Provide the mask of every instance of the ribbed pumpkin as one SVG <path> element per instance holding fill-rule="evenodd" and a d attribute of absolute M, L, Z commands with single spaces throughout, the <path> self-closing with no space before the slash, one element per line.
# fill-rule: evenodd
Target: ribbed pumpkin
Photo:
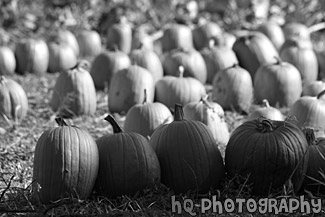
<path fill-rule="evenodd" d="M 130 52 L 132 44 L 132 28 L 130 24 L 125 17 L 122 17 L 119 22 L 112 25 L 108 30 L 107 35 L 107 39 L 106 43 L 108 48 L 112 49 L 116 47 L 121 51 L 128 54 Z"/>
<path fill-rule="evenodd" d="M 20 41 L 16 44 L 15 52 L 16 62 L 17 63 L 16 72 L 20 74 L 32 73 L 37 74 L 42 74 L 46 73 L 48 68 L 49 62 L 49 49 L 47 45 L 44 40 L 40 39 L 36 39 L 31 38 L 27 39 L 24 39 Z"/>
<path fill-rule="evenodd" d="M 302 41 L 294 40 L 296 39 L 290 39 L 292 40 L 287 40 L 281 49 L 280 54 L 281 59 L 286 62 L 290 63 L 296 67 L 299 71 L 301 75 L 303 83 L 304 82 L 309 82 L 317 80 L 318 76 L 318 63 L 316 55 L 313 49 L 309 45 Z"/>
<path fill-rule="evenodd" d="M 254 77 L 255 73 L 260 66 L 266 63 L 273 62 L 274 58 L 279 56 L 278 52 L 270 40 L 263 33 L 257 32 L 251 32 L 237 38 L 233 46 L 233 49 L 236 54 L 239 61 L 239 65 L 244 68 Z"/>
<path fill-rule="evenodd" d="M 48 43 L 49 53 L 49 61 L 48 70 L 50 73 L 61 72 L 67 70 L 71 68 L 77 64 L 77 57 L 72 47 L 65 43 L 50 42 Z"/>
<path fill-rule="evenodd" d="M 183 113 L 182 106 L 178 105 L 175 105 L 175 110 L 174 121 L 171 123 L 160 127 L 153 133 L 149 142 L 157 154 L 160 163 L 161 171 L 161 182 L 165 185 L 170 188 L 176 193 L 186 193 L 190 191 L 193 192 L 206 193 L 212 188 L 217 188 L 224 177 L 224 166 L 221 154 L 211 132 L 206 125 L 199 121 L 195 121 L 183 119 Z"/>
<path fill-rule="evenodd" d="M 150 72 L 146 69 L 142 67 L 135 65 L 131 65 L 129 68 L 121 70 L 114 74 L 111 80 L 108 96 L 108 108 L 111 113 L 126 113 L 130 108 L 136 104 L 143 102 L 144 98 L 144 89 L 148 90 L 147 91 L 147 98 L 148 102 L 152 102 L 154 98 L 155 94 L 155 86 L 153 78 Z"/>
<path fill-rule="evenodd" d="M 131 51 L 129 55 L 132 63 L 145 68 L 152 74 L 155 83 L 160 79 L 162 78 L 164 73 L 163 68 L 161 61 L 158 56 L 154 51 L 141 46 L 139 49 L 135 49 Z"/>
<path fill-rule="evenodd" d="M 70 30 L 64 29 L 60 29 L 56 32 L 55 36 L 54 34 L 50 40 L 51 41 L 56 41 L 59 43 L 65 43 L 69 45 L 74 51 L 77 57 L 79 56 L 80 52 L 79 45 L 76 37 Z"/>
<path fill-rule="evenodd" d="M 286 107 L 291 106 L 294 102 L 300 98 L 302 91 L 302 81 L 301 76 L 299 72 L 296 67 L 291 64 L 286 62 L 282 62 L 279 58 L 273 63 L 265 64 L 260 67 L 257 71 L 254 78 L 254 90 L 256 101 L 260 102 L 265 99 L 267 99 L 270 105 L 273 106 L 277 105 L 280 107 Z"/>
<path fill-rule="evenodd" d="M 21 121 L 26 115 L 28 110 L 28 99 L 26 94 L 23 88 L 15 81 L 9 78 L 3 77 L 5 76 L 0 76 L 0 116 L 6 116 L 7 119 L 13 120 L 17 122 Z"/>
<path fill-rule="evenodd" d="M 177 76 L 179 66 L 183 66 L 184 68 L 184 77 L 191 77 L 195 78 L 201 82 L 203 84 L 205 84 L 207 79 L 207 71 L 206 64 L 202 56 L 199 52 L 194 49 L 186 49 L 178 48 L 180 49 L 175 49 L 167 53 L 166 52 L 164 56 L 163 63 L 164 71 L 166 75 L 170 75 Z"/>
<path fill-rule="evenodd" d="M 75 116 L 86 115 L 92 115 L 96 112 L 97 103 L 96 92 L 94 84 L 90 74 L 84 67 L 87 62 L 80 61 L 73 68 L 64 71 L 60 73 L 53 88 L 52 93 L 52 97 L 50 103 L 50 105 L 53 111 L 58 112 L 58 114 L 64 117 L 70 118 Z"/>
<path fill-rule="evenodd" d="M 313 81 L 304 84 L 303 89 L 302 95 L 305 96 L 317 96 L 321 91 L 325 90 L 325 82 L 321 81 Z"/>
<path fill-rule="evenodd" d="M 207 70 L 207 83 L 212 83 L 214 77 L 216 73 L 235 64 L 238 64 L 238 60 L 236 56 L 236 55 L 232 49 L 226 46 L 215 46 L 215 42 L 213 38 L 210 41 L 209 47 L 205 48 L 200 52 L 205 61 Z"/>
<path fill-rule="evenodd" d="M 289 179 L 293 185 L 293 189 L 296 193 L 300 189 L 307 167 L 308 159 L 306 156 L 308 145 L 304 133 L 292 121 L 274 121 L 264 118 L 261 118 L 245 122 L 234 130 L 226 147 L 225 156 L 225 166 L 227 174 L 231 179 L 237 176 L 240 182 L 245 184 L 252 185 L 252 195 L 265 196 L 278 193 L 283 189 L 283 185 L 288 184 Z"/>
<path fill-rule="evenodd" d="M 163 52 L 167 52 L 177 48 L 192 49 L 194 48 L 193 41 L 193 37 L 191 29 L 187 26 L 182 24 L 178 24 L 174 23 L 176 24 L 172 24 L 165 29 L 164 28 L 164 33 L 161 39 L 162 49 Z"/>
<path fill-rule="evenodd" d="M 214 138 L 218 144 L 226 145 L 229 139 L 230 135 L 227 124 L 225 120 L 225 116 L 223 108 L 218 104 L 214 102 L 208 102 L 208 94 L 207 96 L 202 97 L 200 101 L 194 102 L 189 103 L 184 106 L 184 118 L 188 120 L 193 120 L 200 121 L 205 124 L 206 124 L 212 133 Z"/>
<path fill-rule="evenodd" d="M 75 126 L 68 126 L 61 117 L 56 119 L 59 126 L 44 132 L 38 140 L 35 148 L 33 170 L 33 181 L 32 188 L 34 197 L 39 199 L 42 203 L 47 204 L 72 195 L 75 197 L 82 199 L 86 199 L 92 192 L 96 179 L 98 173 L 99 159 L 98 149 L 95 141 L 88 132 Z"/>
<path fill-rule="evenodd" d="M 0 75 L 7 75 L 14 74 L 16 67 L 16 61 L 14 53 L 9 47 L 5 46 L 0 46 Z"/>
<path fill-rule="evenodd" d="M 156 101 L 162 103 L 167 106 L 171 110 L 173 110 L 176 103 L 183 105 L 185 105 L 191 102 L 199 101 L 202 96 L 206 94 L 205 88 L 201 82 L 194 78 L 188 77 L 183 77 L 184 67 L 180 66 L 178 71 L 179 73 L 179 77 L 171 76 L 165 76 L 157 82 L 155 87 L 156 89 Z"/>
<path fill-rule="evenodd" d="M 216 102 L 221 105 L 223 109 L 227 110 L 234 109 L 240 112 L 247 112 L 251 106 L 253 101 L 253 84 L 251 76 L 249 72 L 236 64 L 232 66 L 218 72 L 215 76 L 213 80 L 212 99 L 215 103 Z"/>
<path fill-rule="evenodd" d="M 76 38 L 77 38 L 78 43 L 80 51 L 80 57 L 86 58 L 90 58 L 91 59 L 101 53 L 102 49 L 102 42 L 99 33 L 94 30 L 93 30 L 81 29 L 83 30 L 79 30 Z"/>
<path fill-rule="evenodd" d="M 267 36 L 273 44 L 278 51 L 279 51 L 285 40 L 285 37 L 282 28 L 276 22 L 268 21 L 267 21 L 258 26 L 257 31 L 261 32 Z"/>
<path fill-rule="evenodd" d="M 325 136 L 325 102 L 324 98 L 325 94 L 325 90 L 321 91 L 316 97 L 308 96 L 304 96 L 298 99 L 291 107 L 288 115 L 293 116 L 297 119 L 299 126 L 306 127 L 310 128 L 314 130 L 317 137 L 324 136 Z"/>
<path fill-rule="evenodd" d="M 145 98 L 142 104 L 137 104 L 131 107 L 127 113 L 125 118 L 124 127 L 125 132 L 134 132 L 138 133 L 147 138 L 151 136 L 155 129 L 157 129 L 160 125 L 168 123 L 172 121 L 173 117 L 170 111 L 164 104 L 157 102 L 147 102 L 146 95 L 146 89 L 145 92 Z"/>
<path fill-rule="evenodd" d="M 272 120 L 280 121 L 284 121 L 284 117 L 280 110 L 274 107 L 270 106 L 268 101 L 265 98 L 262 102 L 262 106 L 255 109 L 249 114 L 247 119 L 250 120 L 259 119 L 257 118 L 263 117 Z"/>
<path fill-rule="evenodd" d="M 103 136 L 96 141 L 99 149 L 99 171 L 96 185 L 99 192 L 109 197 L 115 197 L 125 195 L 133 195 L 138 192 L 151 187 L 160 182 L 160 165 L 156 154 L 148 142 L 148 140 L 139 134 L 134 132 L 124 132 L 112 116 L 108 115 L 105 119 L 112 125 L 114 134 L 111 134 Z"/>
<path fill-rule="evenodd" d="M 106 50 L 108 51 L 104 51 L 94 58 L 94 59 L 91 66 L 90 73 L 93 79 L 96 89 L 100 90 L 104 90 L 105 86 L 109 87 L 110 83 L 111 80 L 114 74 L 123 69 L 124 69 L 128 68 L 131 64 L 131 62 L 129 56 L 125 53 L 121 51 L 117 50 Z"/>
<path fill-rule="evenodd" d="M 305 130 L 306 134 L 306 137 L 309 144 L 308 151 L 307 153 L 309 158 L 308 165 L 306 173 L 302 187 L 303 190 L 307 190 L 313 193 L 314 194 L 320 194 L 324 195 L 325 191 L 325 184 L 324 186 L 325 178 L 325 157 L 324 159 L 325 153 L 325 138 L 321 137 L 315 138 L 315 135 L 312 129 L 307 129 Z"/>
<path fill-rule="evenodd" d="M 192 32 L 193 36 L 194 45 L 196 49 L 200 51 L 201 50 L 205 47 L 208 46 L 210 38 L 215 37 L 220 37 L 222 34 L 223 33 L 221 28 L 220 27 L 217 23 L 211 21 L 207 21 L 207 22 L 200 24 L 194 28 Z"/>

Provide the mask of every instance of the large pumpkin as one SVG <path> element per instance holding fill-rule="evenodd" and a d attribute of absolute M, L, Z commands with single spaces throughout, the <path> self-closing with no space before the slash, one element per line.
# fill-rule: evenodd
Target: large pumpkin
<path fill-rule="evenodd" d="M 147 98 L 148 102 L 152 102 L 154 98 L 155 92 L 155 86 L 153 78 L 150 72 L 146 69 L 142 67 L 135 65 L 131 65 L 129 68 L 121 70 L 114 74 L 111 80 L 108 96 L 108 107 L 110 112 L 122 113 L 126 113 L 130 108 L 136 104 L 143 102 L 144 98 L 144 89 L 148 90 L 147 91 Z"/>
<path fill-rule="evenodd" d="M 14 74 L 16 67 L 16 61 L 14 53 L 9 47 L 5 46 L 0 46 L 0 75 L 7 75 Z"/>
<path fill-rule="evenodd" d="M 278 52 L 272 43 L 269 38 L 266 37 L 263 33 L 257 32 L 251 32 L 237 38 L 233 46 L 233 49 L 235 52 L 239 61 L 239 65 L 244 68 L 254 77 L 255 73 L 260 66 L 266 63 L 273 62 L 274 58 L 279 56 Z"/>
<path fill-rule="evenodd" d="M 171 110 L 173 110 L 176 103 L 183 105 L 185 105 L 188 103 L 198 101 L 200 100 L 202 96 L 206 94 L 205 88 L 201 82 L 194 78 L 190 77 L 183 77 L 184 68 L 180 65 L 179 70 L 179 77 L 171 76 L 165 76 L 157 82 L 155 87 L 156 89 L 156 101 L 162 103 L 167 106 Z"/>
<path fill-rule="evenodd" d="M 193 102 L 189 103 L 184 106 L 184 118 L 188 120 L 193 120 L 200 121 L 205 124 L 206 124 L 212 133 L 214 138 L 218 144 L 226 145 L 229 139 L 230 135 L 229 131 L 228 126 L 225 120 L 225 116 L 223 108 L 218 104 L 214 102 L 209 102 L 207 98 L 208 94 L 207 96 L 201 98 L 201 100 L 197 102 Z"/>
<path fill-rule="evenodd" d="M 38 140 L 35 148 L 33 170 L 33 181 L 32 188 L 34 197 L 39 199 L 41 203 L 48 204 L 57 200 L 72 196 L 82 199 L 86 199 L 91 193 L 98 173 L 99 159 L 98 149 L 95 141 L 88 132 L 80 128 L 73 126 L 68 126 L 61 118 L 57 118 L 56 120 L 59 126 L 50 130 L 45 131 Z"/>
<path fill-rule="evenodd" d="M 132 29 L 130 24 L 127 20 L 126 18 L 122 18 L 119 22 L 112 25 L 108 30 L 107 35 L 107 39 L 106 44 L 107 42 L 107 47 L 111 49 L 115 49 L 116 48 L 123 52 L 128 54 L 130 52 L 132 44 Z"/>
<path fill-rule="evenodd" d="M 84 29 L 79 31 L 76 38 L 77 38 L 78 43 L 80 50 L 80 57 L 86 58 L 90 58 L 91 59 L 101 53 L 102 49 L 102 42 L 99 33 L 94 30 L 88 30 Z"/>
<path fill-rule="evenodd" d="M 53 88 L 52 93 L 52 97 L 50 103 L 50 105 L 53 111 L 58 112 L 58 114 L 64 117 L 70 118 L 75 116 L 86 115 L 92 115 L 96 112 L 97 103 L 96 92 L 94 84 L 90 74 L 84 67 L 85 62 L 81 61 L 77 63 L 77 65 L 70 69 L 64 71 L 60 73 Z"/>
<path fill-rule="evenodd" d="M 28 110 L 28 99 L 26 94 L 23 88 L 15 81 L 9 78 L 3 77 L 5 76 L 0 76 L 0 116 L 4 116 L 10 120 L 13 120 L 17 122 L 21 121 L 26 115 Z"/>
<path fill-rule="evenodd" d="M 90 73 L 93 79 L 96 89 L 101 90 L 102 90 L 106 87 L 109 87 L 110 83 L 111 80 L 114 74 L 123 69 L 124 69 L 128 68 L 131 64 L 131 62 L 129 56 L 125 53 L 121 51 L 117 50 L 107 50 L 109 51 L 104 51 L 94 58 L 94 59 L 91 66 Z"/>
<path fill-rule="evenodd" d="M 49 61 L 48 70 L 50 73 L 61 72 L 67 70 L 71 68 L 77 64 L 77 57 L 75 52 L 71 46 L 66 43 L 58 43 L 53 41 L 48 43 L 49 53 Z"/>
<path fill-rule="evenodd" d="M 290 121 L 274 121 L 264 118 L 261 118 L 245 122 L 234 130 L 226 147 L 225 156 L 225 165 L 227 174 L 230 179 L 238 176 L 240 183 L 244 183 L 252 186 L 252 192 L 254 195 L 265 196 L 278 193 L 282 191 L 284 185 L 291 183 L 295 193 L 299 190 L 303 181 L 303 177 L 306 171 L 308 158 L 305 156 L 308 148 L 308 144 L 304 135 L 300 128 Z"/>
<path fill-rule="evenodd" d="M 184 77 L 191 77 L 195 78 L 201 82 L 203 84 L 205 84 L 207 79 L 207 71 L 206 64 L 202 56 L 199 52 L 194 49 L 185 49 L 179 48 L 181 49 L 175 49 L 165 54 L 163 61 L 163 65 L 164 69 L 166 75 L 170 75 L 177 76 L 179 66 L 183 66 L 184 68 Z"/>
<path fill-rule="evenodd" d="M 157 129 L 160 125 L 169 123 L 173 118 L 173 117 L 169 109 L 164 104 L 157 102 L 147 102 L 146 97 L 146 89 L 145 92 L 145 98 L 143 103 L 132 106 L 127 113 L 125 118 L 124 127 L 125 132 L 134 132 L 138 133 L 147 138 L 151 136 L 155 129 Z"/>
<path fill-rule="evenodd" d="M 105 119 L 112 125 L 114 134 L 111 134 L 103 136 L 96 141 L 99 149 L 99 171 L 96 186 L 100 193 L 110 197 L 115 197 L 125 195 L 132 195 L 147 188 L 151 187 L 160 182 L 160 165 L 156 154 L 148 142 L 148 140 L 139 134 L 134 132 L 124 132 L 114 119 L 113 117 L 109 115 Z"/>
<path fill-rule="evenodd" d="M 46 73 L 48 68 L 49 62 L 49 49 L 47 45 L 44 40 L 40 39 L 36 39 L 30 38 L 29 39 L 25 39 L 20 41 L 16 44 L 15 53 L 16 61 L 17 63 L 16 72 L 20 74 L 32 73 L 37 74 L 42 74 Z"/>
<path fill-rule="evenodd" d="M 296 67 L 289 63 L 283 62 L 278 58 L 274 63 L 265 64 L 258 69 L 255 75 L 254 80 L 254 90 L 256 101 L 260 102 L 265 99 L 267 99 L 270 105 L 273 106 L 286 107 L 291 106 L 294 102 L 300 98 L 302 91 L 302 81 L 301 76 L 299 72 Z"/>
<path fill-rule="evenodd" d="M 251 106 L 253 101 L 253 84 L 251 76 L 249 72 L 236 64 L 232 66 L 218 72 L 215 76 L 213 80 L 212 99 L 215 102 L 219 104 L 226 110 L 234 109 L 241 112 L 247 112 Z"/>
<path fill-rule="evenodd" d="M 195 121 L 183 119 L 183 113 L 182 106 L 178 105 L 175 105 L 175 110 L 174 121 L 171 123 L 160 127 L 153 133 L 149 143 L 154 149 L 157 154 L 161 168 L 161 182 L 170 188 L 176 193 L 186 193 L 189 191 L 202 193 L 206 193 L 211 188 L 215 188 L 219 186 L 224 176 L 224 166 L 221 154 L 211 132 L 206 125 L 199 121 Z"/>

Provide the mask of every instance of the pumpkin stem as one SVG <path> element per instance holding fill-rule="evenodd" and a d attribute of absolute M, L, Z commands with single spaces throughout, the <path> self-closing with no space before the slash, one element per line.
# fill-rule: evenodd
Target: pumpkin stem
<path fill-rule="evenodd" d="M 178 67 L 179 77 L 182 78 L 184 74 L 184 69 L 185 71 L 184 66 L 181 65 Z"/>
<path fill-rule="evenodd" d="M 309 128 L 305 128 L 307 129 L 304 129 L 305 136 L 308 143 L 308 145 L 315 145 L 315 141 L 316 141 L 315 135 L 313 129 Z"/>
<path fill-rule="evenodd" d="M 182 121 L 184 118 L 183 108 L 182 105 L 178 104 L 175 104 L 175 108 L 174 111 L 175 109 L 174 113 L 175 111 L 174 116 L 174 121 Z"/>
<path fill-rule="evenodd" d="M 104 120 L 108 121 L 112 126 L 113 130 L 113 133 L 122 133 L 123 131 L 119 124 L 117 122 L 112 115 L 109 114 Z"/>
<path fill-rule="evenodd" d="M 148 90 L 144 89 L 144 99 L 142 104 L 146 104 L 147 102 L 147 91 Z"/>
<path fill-rule="evenodd" d="M 317 95 L 317 99 L 319 99 L 325 94 L 325 90 L 323 90 Z"/>
<path fill-rule="evenodd" d="M 282 62 L 281 58 L 278 56 L 274 56 L 275 60 L 276 60 L 275 64 L 278 65 L 280 65 Z"/>
<path fill-rule="evenodd" d="M 200 101 L 204 103 L 204 106 L 205 104 L 208 108 L 212 109 L 213 108 L 209 102 L 208 101 L 208 97 L 210 97 L 206 94 L 207 95 L 202 96 L 200 100 Z"/>
<path fill-rule="evenodd" d="M 68 125 L 64 120 L 62 117 L 59 117 L 55 118 L 56 123 L 60 126 L 68 126 Z"/>
<path fill-rule="evenodd" d="M 271 121 L 271 120 L 268 119 L 264 117 L 263 116 L 260 120 L 260 126 L 259 130 L 263 133 L 268 133 L 273 131 L 274 129 L 274 127 Z"/>
<path fill-rule="evenodd" d="M 269 108 L 270 107 L 269 103 L 267 99 L 263 99 L 262 104 L 263 107 Z"/>

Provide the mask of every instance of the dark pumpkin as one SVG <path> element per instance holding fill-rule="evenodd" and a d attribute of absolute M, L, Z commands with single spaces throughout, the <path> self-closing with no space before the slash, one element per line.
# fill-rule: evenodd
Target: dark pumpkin
<path fill-rule="evenodd" d="M 225 156 L 225 166 L 228 177 L 231 179 L 237 176 L 242 184 L 252 185 L 252 195 L 267 196 L 281 192 L 284 185 L 292 183 L 294 192 L 298 191 L 302 184 L 304 175 L 307 168 L 308 159 L 306 156 L 308 145 L 304 134 L 297 125 L 290 121 L 274 121 L 265 118 L 261 118 L 245 122 L 234 130 L 226 147 Z"/>
<path fill-rule="evenodd" d="M 178 105 L 175 105 L 175 110 L 174 121 L 171 123 L 160 127 L 153 133 L 149 142 L 157 154 L 161 168 L 161 182 L 171 189 L 176 193 L 198 192 L 202 193 L 206 193 L 212 188 L 217 188 L 224 177 L 224 166 L 221 154 L 211 132 L 206 125 L 199 121 L 187 120 L 183 119 L 183 113 L 182 106 Z"/>
<path fill-rule="evenodd" d="M 73 196 L 82 199 L 86 199 L 92 192 L 98 172 L 99 162 L 99 158 L 98 149 L 95 141 L 88 132 L 80 128 L 73 126 L 67 126 L 63 119 L 57 118 L 56 120 L 59 126 L 50 130 L 45 131 L 38 140 L 35 148 L 33 170 L 33 181 L 32 188 L 34 197 L 39 199 L 41 203 L 48 204 L 64 198 Z"/>
<path fill-rule="evenodd" d="M 99 171 L 96 185 L 100 193 L 109 197 L 115 197 L 125 195 L 133 195 L 138 192 L 151 187 L 160 182 L 160 165 L 156 154 L 148 142 L 148 140 L 139 134 L 134 132 L 124 132 L 114 119 L 113 117 L 109 115 L 105 119 L 112 125 L 114 134 L 111 134 L 103 136 L 96 141 L 99 149 Z"/>

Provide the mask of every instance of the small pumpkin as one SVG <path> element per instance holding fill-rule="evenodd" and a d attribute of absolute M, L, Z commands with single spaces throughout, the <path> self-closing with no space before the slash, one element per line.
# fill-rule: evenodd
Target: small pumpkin
<path fill-rule="evenodd" d="M 33 167 L 33 180 L 32 189 L 34 197 L 38 199 L 44 204 L 48 204 L 72 195 L 83 200 L 90 196 L 94 186 L 98 172 L 99 164 L 99 155 L 96 143 L 88 132 L 76 126 L 68 126 L 62 118 L 56 118 L 56 121 L 59 126 L 44 132 L 40 137 L 37 142 L 35 149 Z"/>
<path fill-rule="evenodd" d="M 308 145 L 304 134 L 297 125 L 290 121 L 275 121 L 263 118 L 253 120 L 244 122 L 243 124 L 236 128 L 232 134 L 226 147 L 225 156 L 225 166 L 227 174 L 229 178 L 239 177 L 239 182 L 247 184 L 252 186 L 252 194 L 259 196 L 268 196 L 282 191 L 283 186 L 291 182 L 294 192 L 298 191 L 302 184 L 304 175 L 307 168 L 308 159 L 306 156 Z"/>
<path fill-rule="evenodd" d="M 192 30 L 194 45 L 196 49 L 200 51 L 201 50 L 208 45 L 210 38 L 215 37 L 221 37 L 221 36 L 223 32 L 219 25 L 216 23 L 211 21 L 207 21 L 205 22 L 200 24 L 200 23 Z"/>
<path fill-rule="evenodd" d="M 114 74 L 123 69 L 124 69 L 128 68 L 131 64 L 131 62 L 129 56 L 125 53 L 121 51 L 117 50 L 105 50 L 95 57 L 91 65 L 90 73 L 93 79 L 96 89 L 101 90 L 102 90 L 106 87 L 108 87 L 109 89 L 110 82 Z"/>
<path fill-rule="evenodd" d="M 212 133 L 215 140 L 216 140 L 217 144 L 226 145 L 229 139 L 230 135 L 229 131 L 228 126 L 225 120 L 225 116 L 223 108 L 217 103 L 208 101 L 208 94 L 207 96 L 202 97 L 200 101 L 196 102 L 187 103 L 184 107 L 184 118 L 188 120 L 193 120 L 200 121 L 205 124 L 206 124 Z"/>
<path fill-rule="evenodd" d="M 289 22 L 284 25 L 283 30 L 285 37 L 286 40 L 291 39 L 300 39 L 308 41 L 310 41 L 310 32 L 307 26 L 301 23 L 295 22 Z"/>
<path fill-rule="evenodd" d="M 262 117 L 264 117 L 271 120 L 284 121 L 284 117 L 280 110 L 274 107 L 270 106 L 268 100 L 266 99 L 265 98 L 262 102 L 262 106 L 253 110 L 249 115 L 247 119 L 249 120 L 253 120 Z"/>
<path fill-rule="evenodd" d="M 101 137 L 96 141 L 99 149 L 99 171 L 96 185 L 99 192 L 100 193 L 109 197 L 115 197 L 125 195 L 133 195 L 138 192 L 151 187 L 160 182 L 160 165 L 156 154 L 151 146 L 149 145 L 148 140 L 139 134 L 134 132 L 124 132 L 112 116 L 110 115 L 105 118 L 112 126 L 114 134 L 105 135 Z"/>
<path fill-rule="evenodd" d="M 60 73 L 56 81 L 52 91 L 52 95 L 50 105 L 53 111 L 57 112 L 61 116 L 69 118 L 82 115 L 92 115 L 95 113 L 97 105 L 96 91 L 95 88 L 94 83 L 89 72 L 85 68 L 85 64 L 88 64 L 84 61 L 79 61 L 73 68 L 64 71 Z"/>
<path fill-rule="evenodd" d="M 50 40 L 51 41 L 56 41 L 59 43 L 68 44 L 74 51 L 76 56 L 78 57 L 80 53 L 79 45 L 76 37 L 74 33 L 67 29 L 59 29 L 56 33 L 56 34 L 51 37 Z"/>
<path fill-rule="evenodd" d="M 155 84 L 151 73 L 146 69 L 140 66 L 132 65 L 126 69 L 123 69 L 114 74 L 111 80 L 108 95 L 108 108 L 111 113 L 127 113 L 130 108 L 136 104 L 143 102 L 144 98 L 144 89 L 148 90 L 147 91 L 147 98 L 148 102 L 152 102 L 154 98 L 155 92 Z"/>
<path fill-rule="evenodd" d="M 9 47 L 5 46 L 0 46 L 0 75 L 7 75 L 14 74 L 16 67 L 16 61 L 14 53 Z"/>
<path fill-rule="evenodd" d="M 163 125 L 156 130 L 152 135 L 149 142 L 157 154 L 160 163 L 161 171 L 161 182 L 165 185 L 173 190 L 176 194 L 181 193 L 193 192 L 206 193 L 212 188 L 217 188 L 224 177 L 224 166 L 221 154 L 211 132 L 206 125 L 199 121 L 187 120 L 183 118 L 183 111 L 182 106 L 176 104 L 175 107 L 174 121 L 169 124 Z"/>
<path fill-rule="evenodd" d="M 162 103 L 167 106 L 171 110 L 173 110 L 176 103 L 178 104 L 185 105 L 191 102 L 199 101 L 202 96 L 206 94 L 206 90 L 202 83 L 198 80 L 194 78 L 190 77 L 183 77 L 184 69 L 181 65 L 178 70 L 179 75 L 178 77 L 172 76 L 165 76 L 157 82 L 155 86 L 156 90 L 156 101 Z"/>
<path fill-rule="evenodd" d="M 280 25 L 279 26 L 276 22 L 268 21 L 267 21 L 258 26 L 257 31 L 261 32 L 267 36 L 273 44 L 278 51 L 279 51 L 283 44 L 285 40 L 285 37 L 282 29 Z"/>
<path fill-rule="evenodd" d="M 1 116 L 9 119 L 9 120 L 13 120 L 16 122 L 18 122 L 25 118 L 26 115 L 28 110 L 28 99 L 26 93 L 20 84 L 13 80 L 4 76 L 0 76 L 0 114 Z"/>
<path fill-rule="evenodd" d="M 80 57 L 85 58 L 93 58 L 102 52 L 102 42 L 99 33 L 94 30 L 81 29 L 83 30 L 79 30 L 76 38 L 77 38 L 78 43 L 80 51 Z"/>
<path fill-rule="evenodd" d="M 232 109 L 242 112 L 248 112 L 252 104 L 253 100 L 253 82 L 250 73 L 246 70 L 237 64 L 222 70 L 218 72 L 215 76 L 213 80 L 212 87 L 213 85 L 212 92 L 212 100 L 217 103 L 221 105 L 223 109 L 227 110 Z"/>
<path fill-rule="evenodd" d="M 24 39 L 20 41 L 16 44 L 15 52 L 16 62 L 17 63 L 16 72 L 19 74 L 33 73 L 36 74 L 42 74 L 46 73 L 48 68 L 49 62 L 49 49 L 46 43 L 43 39 L 39 39 L 29 38 L 28 39 Z"/>
<path fill-rule="evenodd" d="M 132 42 L 132 28 L 130 24 L 126 18 L 122 17 L 119 21 L 111 26 L 108 30 L 107 35 L 107 39 L 106 44 L 107 42 L 107 48 L 112 49 L 116 48 L 123 52 L 128 54 L 131 50 Z"/>
<path fill-rule="evenodd" d="M 322 81 L 313 81 L 311 82 L 305 83 L 303 87 L 303 90 L 302 95 L 305 96 L 317 96 L 321 91 L 325 90 L 325 83 Z"/>
<path fill-rule="evenodd" d="M 300 73 L 296 67 L 289 63 L 281 61 L 281 58 L 276 58 L 276 61 L 272 63 L 262 65 L 257 71 L 254 78 L 254 91 L 257 102 L 261 102 L 263 99 L 267 99 L 271 106 L 287 107 L 292 106 L 294 102 L 300 98 L 302 91 L 302 81 Z"/>
<path fill-rule="evenodd" d="M 77 64 L 77 57 L 72 47 L 65 43 L 60 43 L 52 41 L 54 42 L 48 42 L 49 54 L 49 60 L 48 71 L 51 73 L 61 72 L 69 69 L 73 67 Z"/>
<path fill-rule="evenodd" d="M 127 113 L 125 118 L 124 127 L 125 132 L 134 132 L 138 133 L 147 138 L 151 136 L 152 134 L 160 125 L 169 123 L 173 118 L 173 117 L 170 111 L 164 104 L 157 102 L 147 102 L 146 91 L 145 89 L 145 98 L 143 103 L 132 106 Z"/>

